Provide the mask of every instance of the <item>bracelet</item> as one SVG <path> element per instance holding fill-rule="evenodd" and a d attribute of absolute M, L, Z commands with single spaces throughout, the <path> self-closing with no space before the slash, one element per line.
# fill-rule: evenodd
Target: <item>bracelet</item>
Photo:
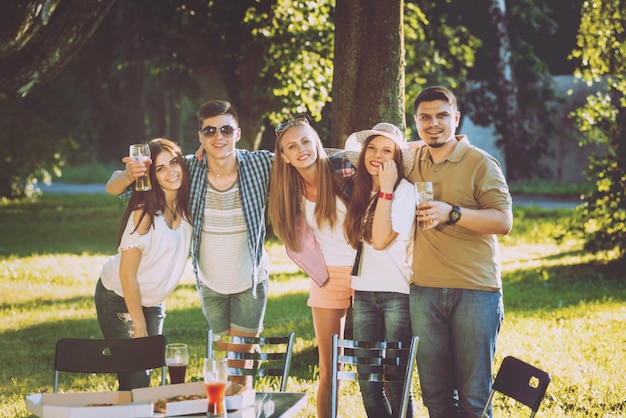
<path fill-rule="evenodd" d="M 378 197 L 385 200 L 392 200 L 393 196 L 393 193 L 389 193 L 379 192 Z"/>

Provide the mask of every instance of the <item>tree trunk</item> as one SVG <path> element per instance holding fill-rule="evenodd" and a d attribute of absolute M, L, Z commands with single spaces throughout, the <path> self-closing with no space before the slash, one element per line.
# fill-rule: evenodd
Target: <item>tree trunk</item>
<path fill-rule="evenodd" d="M 495 120 L 495 125 L 502 142 L 505 158 L 505 171 L 509 180 L 515 180 L 523 178 L 529 163 L 526 148 L 521 133 L 518 111 L 517 86 L 511 61 L 511 49 L 506 20 L 506 6 L 504 0 L 488 0 L 488 10 L 495 33 L 497 49 L 495 54 L 496 60 L 496 72 L 495 89 L 500 110 Z"/>
<path fill-rule="evenodd" d="M 332 96 L 330 147 L 343 147 L 346 137 L 354 131 L 368 129 L 377 123 L 383 121 L 395 124 L 404 131 L 405 127 L 404 108 L 404 69 L 405 65 L 403 51 L 403 0 L 374 1 L 366 0 L 337 0 L 335 15 L 335 50 Z"/>
<path fill-rule="evenodd" d="M 24 96 L 37 86 L 45 83 L 57 75 L 90 37 L 105 16 L 115 0 L 82 0 L 78 2 L 62 1 L 53 2 L 37 0 L 38 1 L 14 1 L 2 2 L 2 24 L 0 30 L 0 98 Z"/>

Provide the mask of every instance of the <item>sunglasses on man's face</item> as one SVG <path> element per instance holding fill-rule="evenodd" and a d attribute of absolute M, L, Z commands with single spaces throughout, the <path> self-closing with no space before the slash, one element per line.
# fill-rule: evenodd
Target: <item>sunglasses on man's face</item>
<path fill-rule="evenodd" d="M 227 138 L 231 138 L 235 132 L 236 128 L 230 125 L 224 125 L 220 127 L 206 126 L 201 130 L 202 134 L 205 138 L 211 138 L 216 136 L 218 129 L 223 137 Z"/>

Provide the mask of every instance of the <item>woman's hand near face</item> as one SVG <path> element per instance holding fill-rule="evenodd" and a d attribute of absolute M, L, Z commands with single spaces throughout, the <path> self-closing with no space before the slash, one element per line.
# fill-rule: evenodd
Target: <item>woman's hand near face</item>
<path fill-rule="evenodd" d="M 396 182 L 398 178 L 398 172 L 397 167 L 394 160 L 390 160 L 382 163 L 379 167 L 378 172 L 380 187 L 380 191 L 386 193 L 393 193 L 394 187 Z"/>

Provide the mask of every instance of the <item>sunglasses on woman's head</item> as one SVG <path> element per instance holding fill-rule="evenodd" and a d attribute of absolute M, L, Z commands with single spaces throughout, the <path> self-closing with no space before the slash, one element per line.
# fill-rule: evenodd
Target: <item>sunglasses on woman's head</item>
<path fill-rule="evenodd" d="M 220 127 L 206 126 L 201 130 L 202 134 L 205 138 L 211 138 L 215 136 L 218 130 L 224 138 L 228 138 L 232 137 L 236 128 L 230 125 L 224 125 Z"/>
<path fill-rule="evenodd" d="M 298 114 L 293 118 L 287 121 L 282 123 L 275 128 L 275 132 L 277 136 L 278 135 L 283 131 L 288 128 L 295 126 L 300 122 L 303 122 L 307 124 L 310 124 L 310 118 L 307 114 L 301 113 L 302 114 Z"/>

